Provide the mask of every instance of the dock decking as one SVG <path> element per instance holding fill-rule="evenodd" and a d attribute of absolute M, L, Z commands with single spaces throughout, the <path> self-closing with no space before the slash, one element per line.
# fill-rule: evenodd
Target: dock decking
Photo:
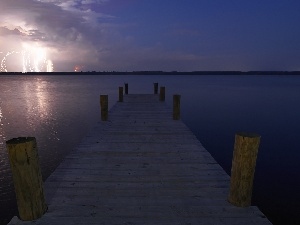
<path fill-rule="evenodd" d="M 46 200 L 49 209 L 40 219 L 30 222 L 23 222 L 13 219 L 10 224 L 61 225 L 75 224 L 82 225 L 92 224 L 107 225 L 115 225 L 119 224 L 130 225 L 138 224 L 145 225 L 160 225 L 164 224 L 181 225 L 191 225 L 195 224 L 212 225 L 226 224 L 231 225 L 246 225 L 250 224 L 261 225 L 271 224 L 258 208 L 254 206 L 243 208 L 232 206 L 227 200 L 230 182 L 230 178 L 206 150 L 181 120 L 172 120 L 172 111 L 165 103 L 158 100 L 158 95 L 124 95 L 124 102 L 117 102 L 109 112 L 108 121 L 102 121 L 98 123 L 80 145 L 69 154 L 55 171 L 46 181 L 44 185 Z"/>

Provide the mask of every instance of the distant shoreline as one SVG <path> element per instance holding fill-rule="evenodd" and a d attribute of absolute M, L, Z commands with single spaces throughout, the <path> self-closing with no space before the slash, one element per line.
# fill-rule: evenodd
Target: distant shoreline
<path fill-rule="evenodd" d="M 170 71 L 133 71 L 129 72 L 119 71 L 104 71 L 100 72 L 94 71 L 83 71 L 79 72 L 28 72 L 24 73 L 20 72 L 0 72 L 0 75 L 300 75 L 300 71 L 245 71 L 192 71 L 188 72 Z"/>

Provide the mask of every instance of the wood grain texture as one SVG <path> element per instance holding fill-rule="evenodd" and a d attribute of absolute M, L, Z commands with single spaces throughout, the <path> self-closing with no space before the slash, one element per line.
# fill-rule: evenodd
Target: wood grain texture
<path fill-rule="evenodd" d="M 27 221 L 33 220 L 41 217 L 45 212 L 47 208 L 45 201 L 42 178 L 39 162 L 36 140 L 34 137 L 24 137 L 20 138 L 15 138 L 10 140 L 6 142 L 11 167 L 12 171 L 15 190 L 16 195 L 19 214 L 21 219 Z"/>
<path fill-rule="evenodd" d="M 160 101 L 165 101 L 165 87 L 160 87 L 160 91 L 159 98 Z"/>
<path fill-rule="evenodd" d="M 235 135 L 235 142 L 233 156 L 231 173 L 230 192 L 228 198 L 229 202 L 237 206 L 244 207 L 250 206 L 251 204 L 252 193 L 254 176 L 256 161 L 260 140 L 260 136 L 255 134 L 239 133 Z"/>
<path fill-rule="evenodd" d="M 127 96 L 128 92 L 128 83 L 126 83 L 124 84 L 125 88 L 125 93 Z"/>
<path fill-rule="evenodd" d="M 173 120 L 179 120 L 180 118 L 180 97 L 182 96 L 175 94 L 177 95 L 173 95 Z"/>
<path fill-rule="evenodd" d="M 158 83 L 154 83 L 154 94 L 158 94 Z"/>
<path fill-rule="evenodd" d="M 123 87 L 119 87 L 119 102 L 123 102 Z"/>
<path fill-rule="evenodd" d="M 101 115 L 101 120 L 103 121 L 107 121 L 108 119 L 108 95 L 100 95 L 100 99 Z"/>

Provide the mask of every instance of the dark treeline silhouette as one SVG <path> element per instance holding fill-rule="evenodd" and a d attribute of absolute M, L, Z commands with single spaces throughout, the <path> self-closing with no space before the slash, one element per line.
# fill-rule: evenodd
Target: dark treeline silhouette
<path fill-rule="evenodd" d="M 129 72 L 119 71 L 101 71 L 103 72 L 97 71 L 83 71 L 79 72 L 28 72 L 24 73 L 20 72 L 0 72 L 0 75 L 300 75 L 300 71 L 245 71 L 192 71 L 188 72 L 170 71 L 133 71 Z"/>

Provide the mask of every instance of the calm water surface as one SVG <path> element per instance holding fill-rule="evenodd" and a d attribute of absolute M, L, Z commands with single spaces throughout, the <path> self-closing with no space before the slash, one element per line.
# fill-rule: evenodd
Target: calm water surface
<path fill-rule="evenodd" d="M 125 82 L 129 82 L 129 93 L 153 93 L 153 81 L 166 87 L 166 98 L 167 104 L 172 105 L 172 94 L 181 94 L 182 119 L 191 129 L 206 148 L 229 175 L 230 171 L 234 139 L 234 134 L 238 131 L 256 132 L 262 136 L 258 157 L 254 184 L 253 199 L 253 204 L 258 206 L 274 224 L 300 224 L 300 183 L 299 178 L 300 166 L 299 162 L 300 156 L 299 146 L 300 130 L 300 76 L 0 76 L 0 220 L 3 224 L 17 213 L 12 181 L 5 144 L 5 140 L 20 136 L 36 136 L 38 143 L 40 161 L 44 180 L 54 171 L 65 155 L 77 145 L 84 136 L 99 119 L 99 94 L 108 94 L 110 108 L 117 100 L 118 88 Z"/>

